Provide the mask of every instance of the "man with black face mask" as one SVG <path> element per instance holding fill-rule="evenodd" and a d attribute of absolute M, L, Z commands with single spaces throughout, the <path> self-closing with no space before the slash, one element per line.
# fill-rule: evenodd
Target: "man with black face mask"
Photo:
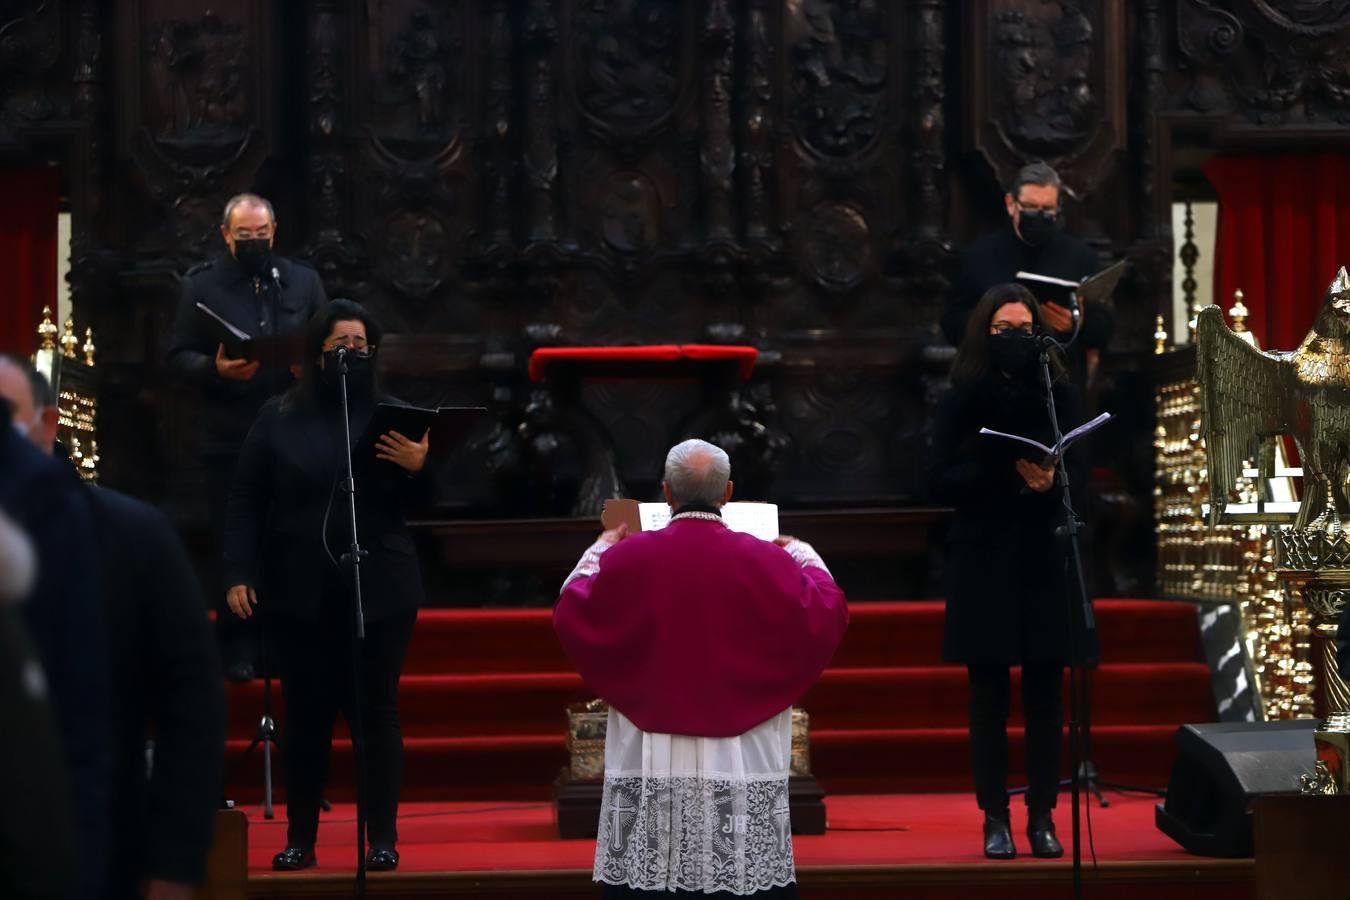
<path fill-rule="evenodd" d="M 969 315 L 980 297 L 993 286 L 1013 281 L 1017 272 L 1023 271 L 1077 282 L 1104 267 L 1094 250 L 1059 229 L 1061 180 L 1053 168 L 1041 161 L 1022 167 L 1004 199 L 1010 225 L 982 237 L 967 249 L 954 292 L 943 311 L 941 323 L 944 334 L 954 346 L 961 342 Z M 1113 329 L 1112 307 L 1101 303 L 1083 304 L 1080 335 L 1068 352 L 1066 363 L 1073 381 L 1085 388 L 1094 376 L 1100 351 L 1109 342 Z M 1046 330 L 1063 342 L 1068 340 L 1073 333 L 1072 311 L 1057 304 L 1041 301 L 1041 314 Z"/>
<path fill-rule="evenodd" d="M 218 558 L 228 487 L 243 439 L 267 399 L 289 387 L 295 381 L 286 361 L 230 359 L 206 315 L 196 307 L 199 303 L 247 334 L 260 337 L 300 335 L 313 314 L 328 302 L 317 272 L 305 264 L 272 253 L 277 227 L 271 203 L 260 195 L 244 193 L 231 198 L 226 204 L 220 228 L 227 252 L 186 272 L 167 361 L 169 369 L 202 393 L 202 447 L 212 543 L 211 560 Z M 226 673 L 237 681 L 254 677 L 257 638 L 233 616 L 220 614 L 216 616 Z M 203 573 L 206 597 L 219 597 L 220 574 L 213 566 Z"/>

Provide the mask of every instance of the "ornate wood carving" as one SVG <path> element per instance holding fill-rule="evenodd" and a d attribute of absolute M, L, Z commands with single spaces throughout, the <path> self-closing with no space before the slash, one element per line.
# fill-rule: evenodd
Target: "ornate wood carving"
<path fill-rule="evenodd" d="M 8 141 L 18 130 L 40 126 L 53 120 L 70 119 L 69 92 L 54 91 L 50 74 L 59 59 L 62 48 L 63 5 L 49 0 L 14 0 L 0 7 L 0 145 Z"/>
<path fill-rule="evenodd" d="M 1017 168 L 1032 159 L 1049 160 L 1077 193 L 1086 194 L 1096 183 L 1113 154 L 1123 147 L 1126 135 L 1125 102 L 1126 71 L 1123 41 L 1123 6 L 1120 0 L 1066 0 L 1054 3 L 1031 4 L 1008 0 L 978 0 L 970 5 L 972 26 L 968 39 L 969 68 L 976 102 L 972 104 L 969 132 L 972 145 L 994 169 L 1001 183 L 1006 183 Z"/>
<path fill-rule="evenodd" d="M 316 264 L 330 291 L 369 303 L 391 328 L 384 360 L 391 387 L 409 399 L 487 403 L 495 419 L 447 464 L 440 505 L 489 515 L 589 508 L 607 485 L 630 482 L 641 436 L 664 412 L 735 447 L 737 469 L 781 503 L 903 502 L 921 488 L 925 391 L 942 380 L 945 354 L 934 328 L 959 246 L 1002 218 L 993 181 L 1034 156 L 1059 165 L 1075 194 L 1069 226 L 1104 252 L 1136 262 L 1117 299 L 1117 339 L 1105 375 L 1118 407 L 1141 389 L 1130 370 L 1170 289 L 1172 169 L 1219 145 L 1343 142 L 1350 92 L 1350 0 L 1001 0 L 881 2 L 877 0 L 319 0 L 206 4 L 177 0 L 0 1 L 0 147 L 7 157 L 69 167 L 77 315 L 107 332 L 110 440 L 103 452 L 112 484 L 133 468 L 117 458 L 152 460 L 134 486 L 160 499 L 191 495 L 191 430 L 181 402 L 157 391 L 177 272 L 218 249 L 217 217 L 228 194 L 254 188 L 272 197 L 280 213 L 282 249 Z M 675 388 L 640 397 L 617 390 L 592 394 L 587 422 L 565 421 L 521 372 L 530 349 L 543 344 L 674 341 L 753 342 L 762 352 L 753 382 L 696 404 L 703 416 L 686 416 Z"/>
<path fill-rule="evenodd" d="M 166 227 L 139 251 L 173 259 L 182 269 L 218 251 L 217 224 L 226 197 L 251 185 L 258 168 L 273 148 L 277 135 L 274 96 L 270 86 L 273 62 L 270 27 L 265 27 L 265 5 L 252 0 L 214 10 L 182 15 L 179 5 L 163 0 L 146 0 L 121 7 L 123 46 L 143 48 L 141 58 L 121 57 L 121 97 L 129 110 L 122 142 L 144 178 L 150 194 L 163 210 Z"/>
<path fill-rule="evenodd" d="M 774 217 L 771 177 L 773 162 L 771 138 L 775 127 L 774 113 L 776 46 L 772 36 L 772 4 L 767 0 L 750 0 L 745 36 L 747 64 L 742 76 L 740 134 L 740 167 L 742 178 L 746 237 L 753 249 L 771 252 L 779 247 L 777 237 L 771 229 Z"/>
<path fill-rule="evenodd" d="M 922 0 L 915 7 L 913 50 L 913 109 L 911 114 L 910 153 L 914 197 L 911 205 L 913 222 L 908 231 L 906 244 L 902 251 L 906 276 L 918 286 L 937 292 L 946 290 L 955 257 L 953 246 L 946 235 L 945 158 L 945 122 L 943 106 L 946 95 L 943 69 L 945 54 L 941 0 Z"/>
<path fill-rule="evenodd" d="M 558 23 L 552 0 L 531 0 L 527 7 L 525 27 L 528 89 L 524 159 L 528 204 L 528 243 L 551 242 L 557 240 L 555 188 L 558 176 L 557 123 L 555 117 L 556 95 L 554 57 L 558 40 Z"/>
<path fill-rule="evenodd" d="M 1194 66 L 1194 76 L 1184 95 L 1187 107 L 1202 113 L 1237 113 L 1254 123 L 1267 126 L 1291 123 L 1332 125 L 1350 122 L 1350 68 L 1347 64 L 1347 40 L 1350 35 L 1350 3 L 1345 0 L 1243 0 L 1234 3 L 1215 0 L 1177 0 L 1177 40 L 1182 55 Z"/>
<path fill-rule="evenodd" d="M 823 160 L 843 161 L 860 157 L 881 137 L 887 112 L 889 55 L 887 4 L 809 0 L 788 9 L 785 48 L 790 60 L 792 128 L 803 149 Z"/>

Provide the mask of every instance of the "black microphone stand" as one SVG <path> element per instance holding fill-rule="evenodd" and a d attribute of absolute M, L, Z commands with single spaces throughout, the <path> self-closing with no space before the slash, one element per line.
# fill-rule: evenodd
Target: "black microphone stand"
<path fill-rule="evenodd" d="M 342 555 L 341 561 L 350 567 L 353 591 L 352 687 L 353 691 L 350 716 L 356 784 L 357 867 L 356 872 L 357 897 L 365 897 L 366 879 L 365 825 L 366 809 L 365 759 L 366 753 L 362 713 L 361 642 L 366 638 L 360 574 L 361 559 L 368 554 L 359 544 L 356 509 L 356 487 L 354 482 L 348 394 L 348 349 L 338 346 L 336 354 L 340 377 L 345 478 L 341 486 L 347 495 L 351 541 L 348 551 Z"/>
<path fill-rule="evenodd" d="M 272 761 L 272 746 L 278 743 L 275 723 L 272 713 L 272 680 L 265 649 L 261 653 L 264 686 L 262 715 L 253 738 L 238 761 L 241 766 L 245 763 L 254 748 L 260 746 L 263 758 L 263 779 L 264 783 L 263 814 L 266 820 L 274 820 Z M 260 641 L 265 640 L 265 631 L 260 620 Z"/>
<path fill-rule="evenodd" d="M 1056 536 L 1066 540 L 1069 547 L 1075 580 L 1071 581 L 1065 597 L 1070 623 L 1068 657 L 1069 685 L 1069 707 L 1067 721 L 1070 754 L 1072 874 L 1073 898 L 1081 900 L 1082 892 L 1080 785 L 1083 773 L 1080 769 L 1080 761 L 1083 757 L 1082 734 L 1080 723 L 1083 702 L 1078 641 L 1079 634 L 1087 635 L 1096 630 L 1095 616 L 1086 588 L 1078 537 L 1081 524 L 1073 506 L 1067 463 L 1061 458 L 1056 468 L 1064 510 L 1063 524 L 1056 529 Z M 1063 435 L 1059 425 L 1050 365 L 1050 352 L 1059 344 L 1052 337 L 1042 336 L 1039 361 L 1051 428 L 1052 447 L 1058 447 Z M 1078 604 L 1073 601 L 1072 586 L 1078 589 Z M 1077 337 L 1077 326 L 1070 342 Z"/>
<path fill-rule="evenodd" d="M 272 712 L 272 680 L 265 622 L 266 609 L 258 609 L 258 651 L 263 677 L 263 710 L 254 737 L 238 761 L 242 767 L 255 747 L 261 746 L 263 761 L 263 813 L 265 821 L 275 819 L 273 795 L 272 750 L 274 745 L 281 749 Z M 267 364 L 269 369 L 266 378 L 277 379 L 276 338 L 279 328 L 277 318 L 279 297 L 281 286 L 279 270 L 270 266 L 270 329 L 272 341 L 269 346 Z M 260 302 L 258 311 L 261 316 L 261 278 L 254 277 L 255 298 Z M 274 389 L 275 381 L 269 384 L 269 393 Z M 327 801 L 323 801 L 323 806 L 328 807 Z"/>

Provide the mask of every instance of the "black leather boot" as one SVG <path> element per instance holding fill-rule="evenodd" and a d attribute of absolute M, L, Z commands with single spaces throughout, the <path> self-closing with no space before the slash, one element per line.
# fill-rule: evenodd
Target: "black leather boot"
<path fill-rule="evenodd" d="M 1050 811 L 1034 812 L 1029 813 L 1027 832 L 1033 855 L 1038 858 L 1058 858 L 1063 855 L 1064 849 L 1056 835 L 1054 824 Z"/>
<path fill-rule="evenodd" d="M 298 847 L 288 847 L 275 855 L 272 861 L 272 868 L 277 871 L 297 871 L 316 866 L 317 862 L 313 849 L 306 849 Z"/>
<path fill-rule="evenodd" d="M 998 814 L 986 813 L 983 829 L 984 837 L 984 855 L 991 859 L 1012 859 L 1016 857 L 1016 849 L 1011 832 L 1009 815 L 1006 810 Z"/>
<path fill-rule="evenodd" d="M 366 868 L 370 871 L 396 871 L 400 858 L 398 852 L 392 848 L 371 848 L 367 856 Z"/>

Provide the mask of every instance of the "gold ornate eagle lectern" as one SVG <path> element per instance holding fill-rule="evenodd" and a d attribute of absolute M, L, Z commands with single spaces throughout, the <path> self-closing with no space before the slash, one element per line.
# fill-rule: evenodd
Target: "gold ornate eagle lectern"
<path fill-rule="evenodd" d="M 1310 617 L 1321 651 L 1321 672 L 1306 671 L 1300 684 L 1309 696 L 1315 696 L 1315 679 L 1324 684 L 1323 719 L 1315 734 L 1316 769 L 1304 776 L 1304 792 L 1350 794 L 1350 685 L 1337 669 L 1335 646 L 1339 619 L 1350 596 L 1350 534 L 1344 530 L 1341 516 L 1350 511 L 1346 490 L 1350 459 L 1350 277 L 1343 266 L 1328 288 L 1310 332 L 1296 350 L 1289 352 L 1260 351 L 1229 330 L 1217 306 L 1200 311 L 1197 324 L 1197 367 L 1211 494 L 1210 526 L 1224 522 L 1236 482 L 1254 459 L 1260 459 L 1259 477 L 1273 476 L 1270 448 L 1276 435 L 1290 435 L 1295 439 L 1304 473 L 1304 496 L 1296 515 L 1272 529 L 1276 576 L 1287 588 L 1286 621 Z"/>
<path fill-rule="evenodd" d="M 1209 516 L 1211 524 L 1219 524 L 1227 500 L 1247 461 L 1256 457 L 1258 443 L 1277 435 L 1291 435 L 1295 441 L 1306 477 L 1304 498 L 1293 527 L 1300 530 L 1320 529 L 1335 535 L 1342 530 L 1341 515 L 1350 511 L 1345 488 L 1350 446 L 1350 277 L 1343 266 L 1329 287 L 1312 328 L 1299 347 L 1291 352 L 1260 351 L 1229 330 L 1217 305 L 1200 311 L 1197 326 L 1197 375 L 1203 391 L 1204 428 L 1213 501 Z"/>

